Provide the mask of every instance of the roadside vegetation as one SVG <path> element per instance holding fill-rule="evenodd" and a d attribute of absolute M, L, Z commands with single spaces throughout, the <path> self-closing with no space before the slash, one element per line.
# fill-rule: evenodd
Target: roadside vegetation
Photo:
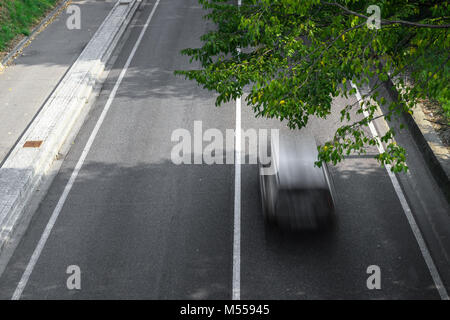
<path fill-rule="evenodd" d="M 33 26 L 40 21 L 41 18 L 61 0 L 0 0 L 0 52 L 6 51 L 10 46 L 12 42 L 19 35 L 28 36 Z"/>
<path fill-rule="evenodd" d="M 380 143 L 365 128 L 373 119 L 382 118 L 391 121 L 405 113 L 412 113 L 415 105 L 421 100 L 428 99 L 438 102 L 446 115 L 450 117 L 450 2 L 429 0 L 379 0 L 370 2 L 365 0 L 243 0 L 241 8 L 227 0 L 199 0 L 205 10 L 206 18 L 216 24 L 216 29 L 202 36 L 203 47 L 186 49 L 181 52 L 202 65 L 198 70 L 185 70 L 176 72 L 219 94 L 215 104 L 219 105 L 241 96 L 245 86 L 250 86 L 250 92 L 245 97 L 248 106 L 252 108 L 256 116 L 284 120 L 291 129 L 305 127 L 311 117 L 325 118 L 333 112 L 340 112 L 342 125 L 331 139 L 319 148 L 319 166 L 323 161 L 335 164 L 351 153 L 365 153 L 368 147 Z M 375 157 L 383 165 L 389 164 L 394 172 L 407 170 L 405 149 L 394 142 L 395 131 L 391 129 L 380 138 L 386 145 L 385 152 Z M 376 90 L 392 77 L 399 77 L 407 72 L 412 79 L 413 87 L 400 80 L 400 100 L 389 103 Z M 353 95 L 357 91 L 350 82 L 358 86 L 368 85 L 371 80 L 376 81 L 364 98 L 365 102 L 346 106 L 341 110 L 332 110 L 332 97 Z M 383 115 L 378 114 L 378 105 L 385 105 L 387 110 Z"/>
<path fill-rule="evenodd" d="M 448 76 L 450 73 L 450 64 L 448 52 L 440 52 L 433 47 L 425 48 L 424 53 L 427 57 L 427 59 L 419 60 L 410 68 L 413 70 L 418 70 L 421 72 L 416 72 L 415 76 L 412 80 L 413 84 L 429 81 L 429 75 L 426 71 L 430 69 L 437 70 Z M 431 86 L 422 102 L 426 104 L 430 109 L 434 109 L 439 115 L 439 120 L 445 122 L 446 126 L 450 125 L 450 85 L 448 82 L 448 77 L 444 77 L 442 81 L 438 81 L 439 85 Z M 450 44 L 450 28 L 447 32 L 447 49 Z"/>

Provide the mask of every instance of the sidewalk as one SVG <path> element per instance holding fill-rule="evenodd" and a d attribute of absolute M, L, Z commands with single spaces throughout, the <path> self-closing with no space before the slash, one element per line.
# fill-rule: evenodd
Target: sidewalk
<path fill-rule="evenodd" d="M 66 72 L 79 56 L 82 51 L 117 1 L 102 1 L 88 0 L 86 1 L 72 1 L 71 5 L 78 5 L 81 10 L 81 29 L 69 30 L 66 26 L 66 20 L 70 16 L 65 10 L 44 30 L 39 34 L 15 61 L 0 74 L 0 166 L 16 143 L 32 121 L 54 89 Z"/>

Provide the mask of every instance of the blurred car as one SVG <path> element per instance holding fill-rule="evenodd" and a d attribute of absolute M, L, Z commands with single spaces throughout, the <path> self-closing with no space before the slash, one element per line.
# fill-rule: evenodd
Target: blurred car
<path fill-rule="evenodd" d="M 260 191 L 263 215 L 266 223 L 279 226 L 284 229 L 299 230 L 315 230 L 331 226 L 334 220 L 335 211 L 334 192 L 334 186 L 326 164 L 324 163 L 321 168 L 314 165 L 318 155 L 317 146 L 314 138 L 310 136 L 300 136 L 296 137 L 284 136 L 276 145 L 274 140 L 269 145 L 270 162 L 265 164 L 259 161 L 259 173 Z"/>

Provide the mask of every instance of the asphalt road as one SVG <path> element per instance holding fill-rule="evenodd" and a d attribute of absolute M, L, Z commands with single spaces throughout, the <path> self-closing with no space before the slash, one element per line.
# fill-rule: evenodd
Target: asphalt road
<path fill-rule="evenodd" d="M 171 151 L 175 143 L 170 140 L 173 131 L 182 128 L 193 131 L 194 121 L 202 120 L 203 129 L 216 128 L 225 134 L 225 129 L 234 129 L 236 124 L 236 106 L 234 102 L 215 109 L 213 93 L 202 90 L 194 83 L 173 75 L 173 70 L 191 68 L 188 58 L 178 55 L 181 49 L 200 45 L 199 37 L 212 26 L 202 19 L 203 11 L 196 0 L 161 0 L 86 159 L 20 298 L 28 299 L 232 299 L 232 289 L 239 289 L 241 299 L 439 299 L 440 295 L 387 172 L 370 157 L 378 151 L 371 149 L 368 156 L 352 156 L 330 170 L 336 186 L 338 220 L 334 229 L 326 233 L 297 235 L 269 232 L 264 226 L 261 214 L 256 165 L 246 164 L 241 165 L 241 186 L 235 187 L 235 164 L 208 164 L 176 165 L 171 161 Z M 127 59 L 156 1 L 145 1 L 133 22 L 131 31 L 98 98 L 55 179 L 0 278 L 0 298 L 10 299 L 13 294 Z M 405 131 L 399 137 L 406 145 L 410 159 L 411 173 L 398 178 L 441 279 L 449 290 L 450 280 L 448 264 L 449 206 L 421 159 L 419 151 Z M 256 119 L 243 101 L 241 115 L 243 129 L 279 129 L 281 135 L 313 134 L 320 143 L 330 137 L 339 123 L 337 114 L 324 121 L 313 120 L 303 131 L 291 131 L 281 122 Z M 366 285 L 367 267 L 378 265 L 381 271 L 381 290 L 369 290 Z M 69 290 L 66 285 L 69 265 L 78 265 L 81 271 L 81 290 Z M 240 195 L 240 232 L 235 236 L 235 191 Z M 240 266 L 240 282 L 233 282 L 233 268 Z M 337 110 L 346 104 L 343 99 L 334 101 Z M 234 249 L 238 239 L 240 253 Z"/>

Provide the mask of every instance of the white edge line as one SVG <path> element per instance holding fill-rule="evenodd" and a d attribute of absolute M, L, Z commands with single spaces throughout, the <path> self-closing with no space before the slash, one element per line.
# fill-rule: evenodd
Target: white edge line
<path fill-rule="evenodd" d="M 424 239 L 412 213 L 405 196 L 402 190 L 399 182 L 395 174 L 391 170 L 391 165 L 386 165 L 385 167 L 402 207 L 419 247 L 426 264 L 431 275 L 437 290 L 442 300 L 449 300 L 448 294 L 433 260 Z M 385 151 L 380 139 L 377 131 L 372 122 L 369 123 L 369 128 L 373 136 L 378 142 L 378 149 L 381 154 Z M 356 97 L 360 104 L 363 100 L 358 88 L 352 81 L 351 85 L 356 91 Z M 369 116 L 368 112 L 365 109 L 363 112 L 365 117 Z"/>
<path fill-rule="evenodd" d="M 59 215 L 83 164 L 90 150 L 98 132 L 114 99 L 118 89 L 137 50 L 160 1 L 161 0 L 157 0 L 129 56 L 117 80 L 113 89 L 110 94 L 103 110 L 88 140 L 65 188 L 52 214 L 40 239 L 17 286 L 11 300 L 19 300 L 25 288 L 44 247 Z"/>

